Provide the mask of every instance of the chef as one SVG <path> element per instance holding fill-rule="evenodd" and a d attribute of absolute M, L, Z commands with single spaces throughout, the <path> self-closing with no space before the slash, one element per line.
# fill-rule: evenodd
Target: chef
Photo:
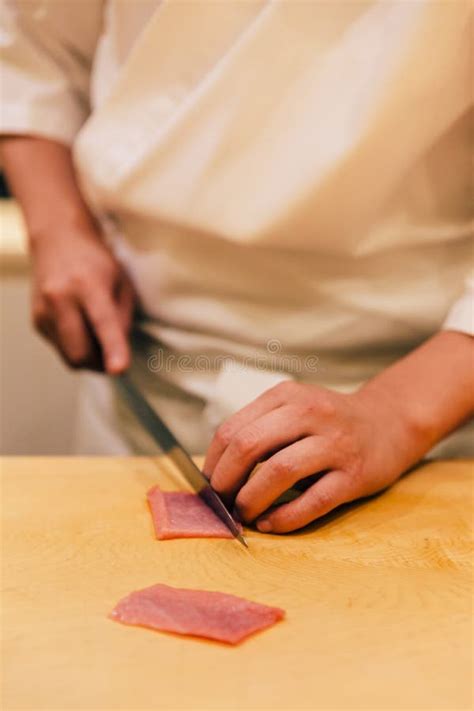
<path fill-rule="evenodd" d="M 33 263 L 32 314 L 35 325 L 72 367 L 116 374 L 130 367 L 135 381 L 185 445 L 193 452 L 207 452 L 205 471 L 219 493 L 235 498 L 242 517 L 263 531 L 286 532 L 301 527 L 342 504 L 383 489 L 423 457 L 472 455 L 472 429 L 466 424 L 474 409 L 471 195 L 470 2 L 374 0 L 319 2 L 276 0 L 70 0 L 15 0 L 4 7 L 2 22 L 2 162 L 9 184 L 23 209 Z M 84 453 L 149 452 L 152 446 L 120 402 L 112 378 L 84 373 L 77 448 Z M 282 492 L 315 474 L 298 499 L 268 510 Z"/>

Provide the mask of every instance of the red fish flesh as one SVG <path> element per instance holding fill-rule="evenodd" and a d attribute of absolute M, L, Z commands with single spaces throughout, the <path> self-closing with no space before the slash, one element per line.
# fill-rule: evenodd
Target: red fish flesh
<path fill-rule="evenodd" d="M 272 625 L 284 617 L 284 610 L 257 603 L 234 595 L 218 592 L 176 588 L 161 584 L 157 584 L 142 590 L 132 592 L 120 601 L 110 615 L 113 620 L 129 625 L 135 625 L 185 635 L 197 636 L 232 644 L 237 644 L 250 635 Z"/>
<path fill-rule="evenodd" d="M 197 494 L 186 492 L 165 492 L 155 485 L 147 494 L 147 499 L 151 510 L 156 537 L 160 539 L 189 538 L 199 537 L 232 538 L 232 534 L 227 527 Z"/>

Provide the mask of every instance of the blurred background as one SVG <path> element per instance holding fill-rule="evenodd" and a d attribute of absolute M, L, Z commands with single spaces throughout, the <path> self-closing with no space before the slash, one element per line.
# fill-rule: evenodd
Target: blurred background
<path fill-rule="evenodd" d="M 8 188 L 0 174 L 0 339 L 0 388 L 1 392 L 0 433 L 0 454 L 8 455 L 47 454 L 67 454 L 71 452 L 75 421 L 71 413 L 75 413 L 78 389 L 77 375 L 65 367 L 55 353 L 35 332 L 31 324 L 29 302 L 29 264 L 26 245 L 26 234 L 20 212 L 15 202 L 9 195 Z"/>

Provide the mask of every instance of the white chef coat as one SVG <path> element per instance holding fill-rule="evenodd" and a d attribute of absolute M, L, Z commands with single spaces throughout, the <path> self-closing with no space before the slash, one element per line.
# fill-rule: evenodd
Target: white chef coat
<path fill-rule="evenodd" d="M 139 382 L 193 450 L 204 449 L 215 423 L 283 376 L 350 391 L 442 327 L 473 334 L 472 232 L 470 147 L 472 124 L 470 45 L 471 2 L 460 0 L 364 0 L 358 1 L 216 0 L 17 0 L 6 5 L 2 25 L 2 133 L 37 133 L 72 145 L 83 190 L 137 287 L 142 307 L 135 343 L 135 371 Z M 101 394 L 87 414 L 125 434 L 124 449 L 145 447 L 109 387 L 93 381 L 92 390 Z M 105 446 L 106 434 L 95 421 L 93 430 L 102 432 L 97 449 Z M 110 434 L 110 452 L 121 449 L 115 434 Z M 237 367 L 222 367 L 221 356 L 229 357 Z"/>

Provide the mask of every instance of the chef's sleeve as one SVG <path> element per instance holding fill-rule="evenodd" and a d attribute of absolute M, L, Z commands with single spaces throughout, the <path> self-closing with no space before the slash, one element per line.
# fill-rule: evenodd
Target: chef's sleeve
<path fill-rule="evenodd" d="M 102 25 L 103 0 L 7 0 L 3 5 L 0 23 L 1 91 L 0 134 L 34 135 L 49 138 L 70 145 L 89 113 L 89 87 L 92 64 Z"/>
<path fill-rule="evenodd" d="M 464 292 L 460 298 L 453 304 L 442 326 L 442 330 L 452 330 L 462 332 L 474 336 L 474 273 L 466 281 L 466 287 Z"/>

